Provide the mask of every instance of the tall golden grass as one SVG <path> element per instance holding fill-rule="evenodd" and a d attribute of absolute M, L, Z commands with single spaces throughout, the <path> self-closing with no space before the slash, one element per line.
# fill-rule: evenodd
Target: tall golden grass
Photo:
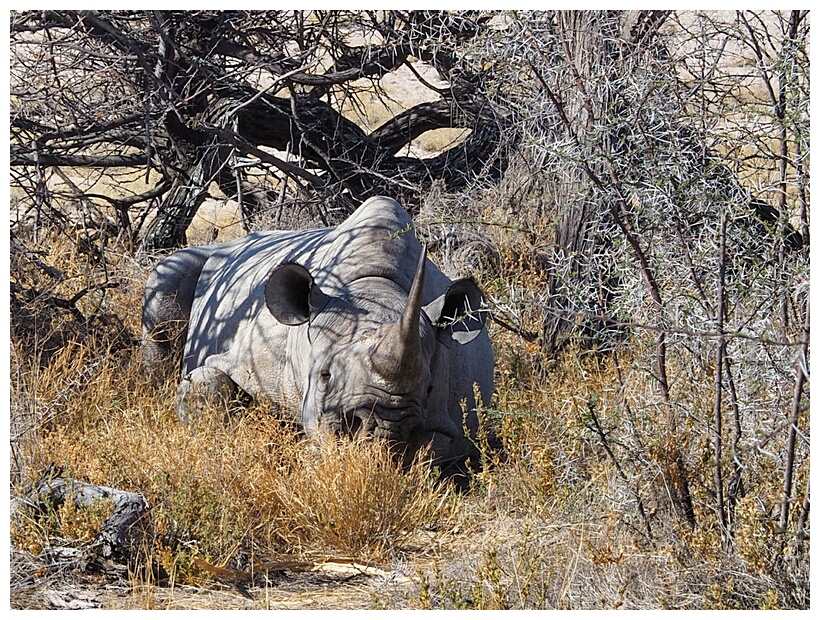
<path fill-rule="evenodd" d="M 172 385 L 155 390 L 144 383 L 138 361 L 132 358 L 126 364 L 110 359 L 97 364 L 92 346 L 75 344 L 63 350 L 40 375 L 36 392 L 24 396 L 35 402 L 55 403 L 60 413 L 36 431 L 37 437 L 21 446 L 19 459 L 27 464 L 21 486 L 33 483 L 37 475 L 53 462 L 74 479 L 142 493 L 151 507 L 150 533 L 143 562 L 158 561 L 182 580 L 198 577 L 192 560 L 198 556 L 220 566 L 232 565 L 237 554 L 263 561 L 282 555 L 343 554 L 366 560 L 388 559 L 410 541 L 417 529 L 445 518 L 451 508 L 446 489 L 436 485 L 430 469 L 420 459 L 406 469 L 382 443 L 330 439 L 305 442 L 293 425 L 270 412 L 262 402 L 223 424 L 225 411 L 209 410 L 193 429 L 184 428 L 173 415 Z M 85 384 L 71 387 L 67 378 L 87 376 Z"/>

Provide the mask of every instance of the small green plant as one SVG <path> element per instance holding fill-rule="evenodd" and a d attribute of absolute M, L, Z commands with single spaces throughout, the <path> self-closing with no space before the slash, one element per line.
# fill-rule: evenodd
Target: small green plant
<path fill-rule="evenodd" d="M 99 531 L 101 527 L 113 514 L 114 506 L 113 500 L 109 498 L 95 501 L 88 504 L 79 506 L 70 495 L 56 512 L 60 533 L 62 537 L 83 542 L 90 542 Z"/>

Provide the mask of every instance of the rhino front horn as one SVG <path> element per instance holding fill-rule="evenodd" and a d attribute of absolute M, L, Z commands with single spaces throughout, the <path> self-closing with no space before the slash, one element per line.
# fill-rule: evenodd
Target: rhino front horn
<path fill-rule="evenodd" d="M 421 346 L 419 328 L 426 264 L 426 248 L 422 248 L 421 255 L 405 308 L 400 318 L 396 323 L 386 326 L 386 332 L 374 350 L 372 357 L 373 368 L 385 379 L 396 393 L 407 393 L 417 388 L 422 376 Z"/>

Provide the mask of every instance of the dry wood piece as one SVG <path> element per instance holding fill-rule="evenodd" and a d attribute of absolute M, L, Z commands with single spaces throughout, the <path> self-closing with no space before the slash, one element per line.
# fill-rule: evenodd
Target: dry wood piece
<path fill-rule="evenodd" d="M 132 527 L 147 509 L 147 502 L 140 494 L 128 492 L 109 487 L 100 486 L 53 476 L 51 470 L 47 470 L 37 485 L 35 503 L 40 506 L 46 505 L 57 507 L 69 499 L 73 500 L 78 507 L 88 505 L 96 501 L 111 499 L 114 503 L 114 511 L 97 533 L 91 545 L 92 550 L 104 558 L 110 558 L 126 540 Z"/>

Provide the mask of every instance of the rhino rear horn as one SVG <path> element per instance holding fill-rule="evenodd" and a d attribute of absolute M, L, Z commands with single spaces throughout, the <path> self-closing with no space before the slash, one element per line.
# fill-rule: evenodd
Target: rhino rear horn
<path fill-rule="evenodd" d="M 426 248 L 423 248 L 411 289 L 404 309 L 398 321 L 386 327 L 386 332 L 374 350 L 372 357 L 373 368 L 398 392 L 409 392 L 416 388 L 422 376 L 421 344 L 419 330 L 419 325 L 426 267 Z"/>

